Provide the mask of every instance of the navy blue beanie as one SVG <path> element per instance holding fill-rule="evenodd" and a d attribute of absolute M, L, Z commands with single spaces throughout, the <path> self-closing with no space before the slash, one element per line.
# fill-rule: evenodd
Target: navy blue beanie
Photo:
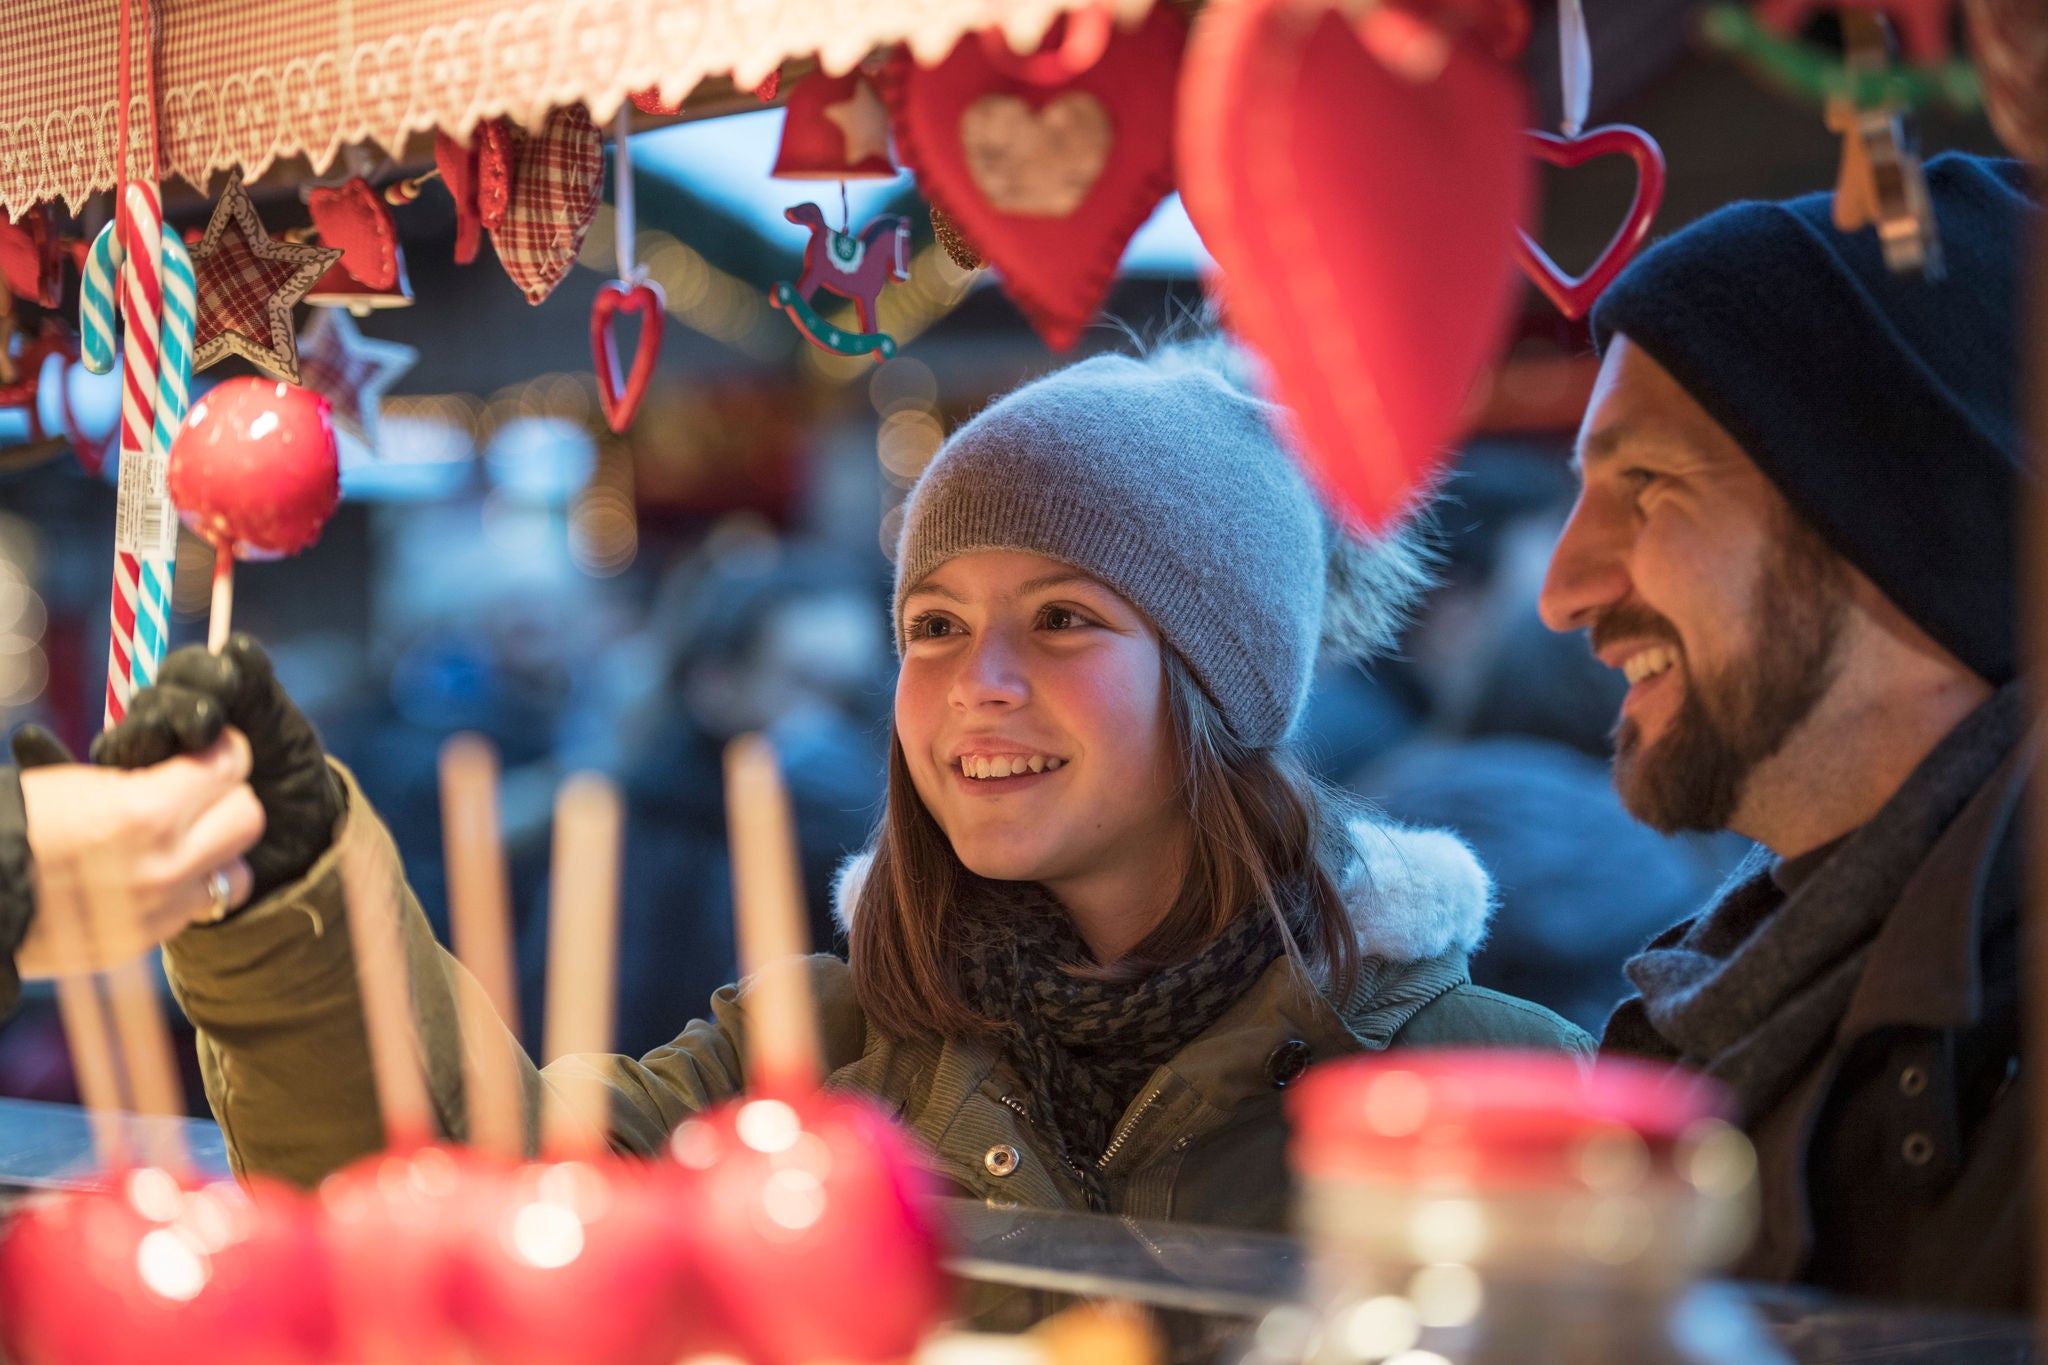
<path fill-rule="evenodd" d="M 1601 351 L 1620 333 L 1660 363 L 1744 449 L 1802 517 L 1938 643 L 1985 680 L 2002 685 L 2018 671 L 2017 533 L 2021 447 L 2018 391 L 2024 260 L 2035 216 L 2022 163 L 1948 154 L 1925 166 L 1947 271 L 1936 282 L 1887 270 L 1874 229 L 1842 234 L 1832 224 L 1830 194 L 1726 206 L 1654 246 L 1624 271 L 1596 303 L 1591 322 Z"/>

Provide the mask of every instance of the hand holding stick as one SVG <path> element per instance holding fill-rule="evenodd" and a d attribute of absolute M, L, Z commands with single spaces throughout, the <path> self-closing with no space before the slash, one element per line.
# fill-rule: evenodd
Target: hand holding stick
<path fill-rule="evenodd" d="M 725 752 L 726 795 L 738 948 L 743 978 L 750 979 L 747 1060 L 750 1092 L 797 1096 L 815 1089 L 822 1078 L 821 1052 L 806 956 L 810 951 L 792 814 L 771 746 L 760 735 L 744 735 L 730 742 Z"/>

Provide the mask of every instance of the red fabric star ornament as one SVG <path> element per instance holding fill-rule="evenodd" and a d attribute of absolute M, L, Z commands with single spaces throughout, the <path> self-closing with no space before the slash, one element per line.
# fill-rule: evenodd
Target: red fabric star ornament
<path fill-rule="evenodd" d="M 339 250 L 272 239 L 265 230 L 237 175 L 232 176 L 199 244 L 192 249 L 197 299 L 194 338 L 194 372 L 205 370 L 230 355 L 238 355 L 272 377 L 298 384 L 300 367 L 291 313 L 293 307 L 344 254 Z"/>
<path fill-rule="evenodd" d="M 386 390 L 418 361 L 416 348 L 363 336 L 345 308 L 318 308 L 299 344 L 299 359 L 305 388 L 328 398 L 334 424 L 363 442 L 374 456 L 379 452 L 381 401 Z"/>

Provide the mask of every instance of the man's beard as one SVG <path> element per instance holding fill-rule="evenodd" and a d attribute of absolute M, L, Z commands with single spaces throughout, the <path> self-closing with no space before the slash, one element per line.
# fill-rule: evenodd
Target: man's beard
<path fill-rule="evenodd" d="M 1710 674 L 1686 666 L 1681 704 L 1660 737 L 1646 745 L 1636 721 L 1624 718 L 1615 729 L 1614 783 L 1624 805 L 1635 818 L 1664 833 L 1727 829 L 1754 768 L 1779 751 L 1832 686 L 1837 670 L 1836 650 L 1850 595 L 1841 563 L 1817 535 L 1787 515 L 1749 606 L 1749 658 Z M 1592 640 L 1655 637 L 1678 648 L 1678 633 L 1665 618 L 1637 604 L 1614 609 L 1594 624 Z"/>

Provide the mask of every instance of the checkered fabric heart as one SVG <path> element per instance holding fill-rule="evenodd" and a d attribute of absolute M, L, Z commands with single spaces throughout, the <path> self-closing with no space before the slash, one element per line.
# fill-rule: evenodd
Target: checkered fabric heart
<path fill-rule="evenodd" d="M 580 104 L 552 110 L 539 133 L 519 135 L 509 205 L 502 225 L 492 231 L 493 244 L 509 276 L 523 289 L 530 304 L 543 302 L 571 269 L 599 202 L 603 173 L 603 137 Z"/>
<path fill-rule="evenodd" d="M 230 179 L 200 244 L 192 250 L 197 297 L 193 369 L 200 372 L 232 354 L 239 355 L 272 377 L 298 383 L 299 365 L 291 309 L 343 255 L 340 250 L 272 239 L 264 228 L 237 175 Z"/>

